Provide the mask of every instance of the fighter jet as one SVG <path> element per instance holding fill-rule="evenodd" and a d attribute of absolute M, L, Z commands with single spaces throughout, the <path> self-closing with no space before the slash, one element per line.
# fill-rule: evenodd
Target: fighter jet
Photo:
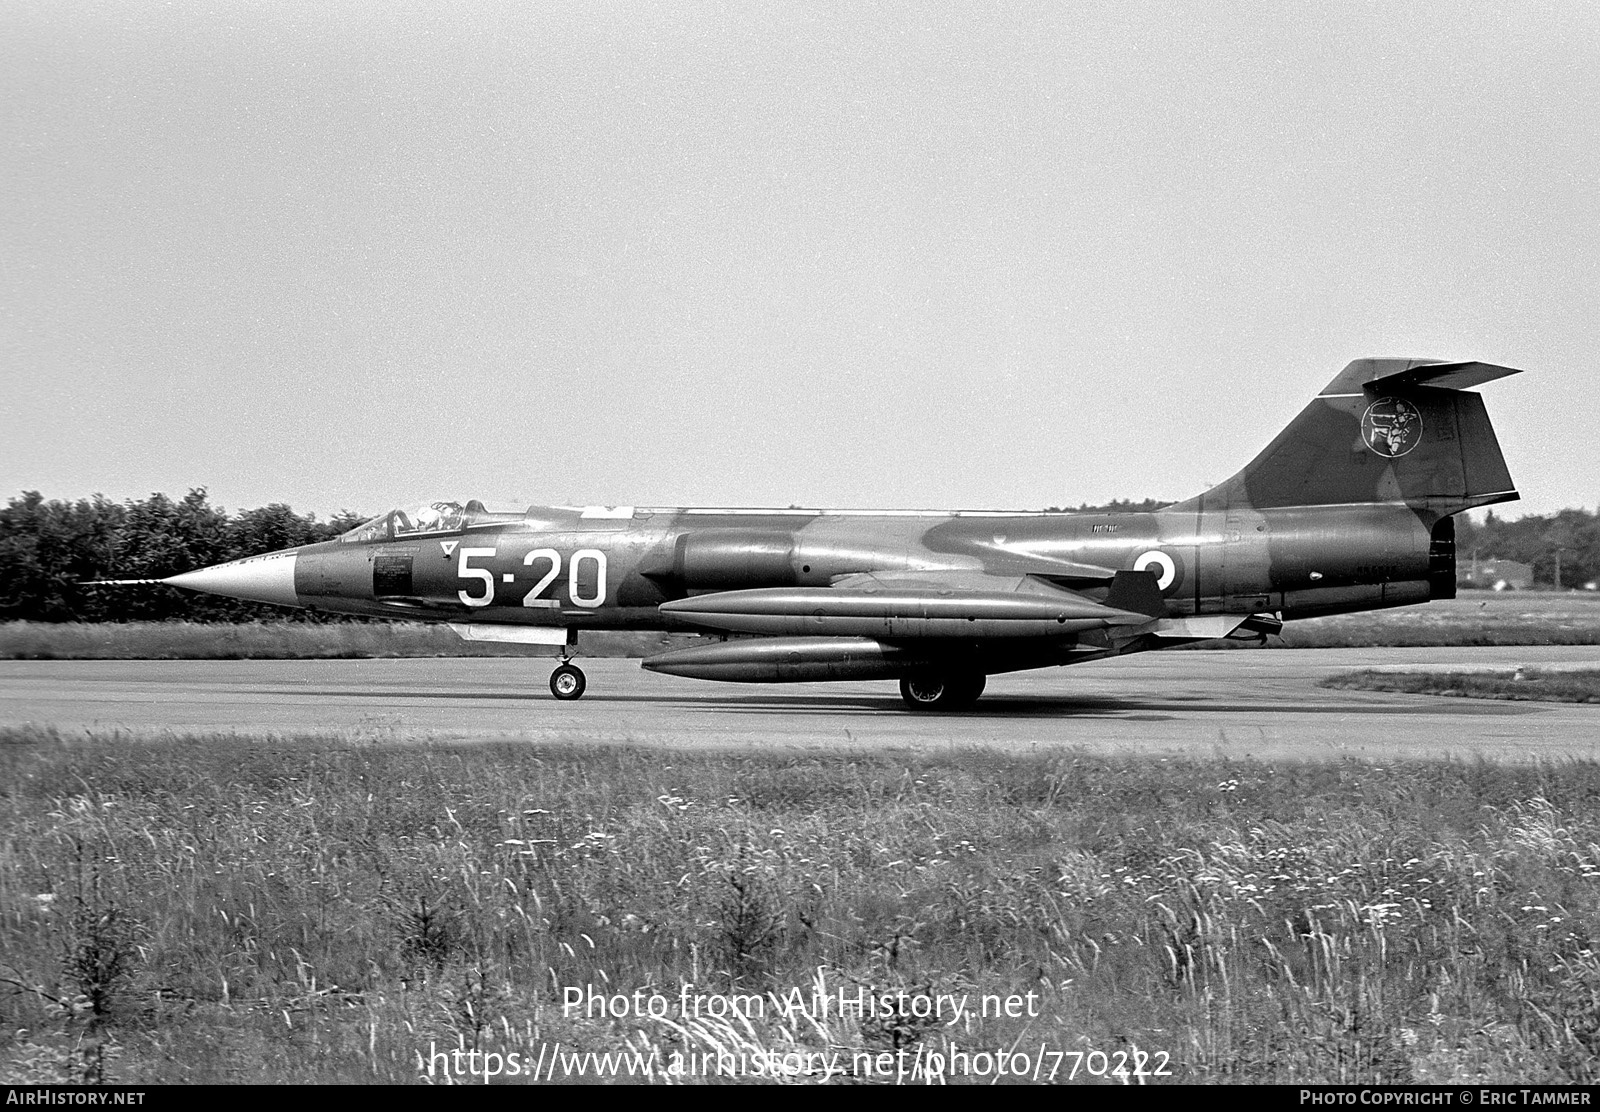
<path fill-rule="evenodd" d="M 1351 363 L 1254 459 L 1226 482 L 1161 511 L 1129 513 L 975 512 L 533 506 L 506 511 L 449 499 L 387 512 L 335 539 L 195 570 L 162 581 L 182 588 L 306 609 L 449 624 L 463 639 L 551 645 L 561 657 L 548 682 L 555 699 L 579 699 L 587 682 L 572 658 L 584 630 L 686 631 L 707 635 L 708 642 L 648 657 L 643 668 L 672 675 L 745 683 L 896 679 L 913 710 L 959 710 L 980 697 L 988 675 L 1081 662 L 1217 638 L 1262 639 L 1287 621 L 1454 597 L 1454 513 L 1518 498 L 1476 386 L 1519 372 L 1485 363 L 1366 358 Z"/>

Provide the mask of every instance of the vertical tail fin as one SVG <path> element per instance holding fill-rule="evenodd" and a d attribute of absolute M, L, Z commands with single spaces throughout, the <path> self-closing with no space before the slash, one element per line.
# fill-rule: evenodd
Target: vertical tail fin
<path fill-rule="evenodd" d="M 1365 359 L 1352 362 L 1245 468 L 1223 484 L 1182 505 L 1192 508 L 1267 507 L 1361 503 L 1401 503 L 1441 515 L 1518 498 L 1482 401 L 1470 388 L 1519 371 L 1480 362 L 1444 362 L 1408 359 Z"/>

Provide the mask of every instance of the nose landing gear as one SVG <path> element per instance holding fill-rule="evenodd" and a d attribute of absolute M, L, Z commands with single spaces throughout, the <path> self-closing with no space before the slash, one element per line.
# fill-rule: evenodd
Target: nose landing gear
<path fill-rule="evenodd" d="M 581 698 L 586 689 L 586 677 L 583 671 L 572 663 L 572 656 L 576 648 L 577 640 L 577 630 L 568 628 L 565 632 L 565 641 L 560 654 L 560 663 L 550 676 L 549 685 L 552 695 L 559 701 L 572 701 Z"/>
<path fill-rule="evenodd" d="M 552 695 L 558 700 L 566 701 L 575 700 L 582 696 L 586 688 L 586 677 L 582 670 L 574 665 L 564 662 L 554 670 L 550 677 L 549 684 Z"/>

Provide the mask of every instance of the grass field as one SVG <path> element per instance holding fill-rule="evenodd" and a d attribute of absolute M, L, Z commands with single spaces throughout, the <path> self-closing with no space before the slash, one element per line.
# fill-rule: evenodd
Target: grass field
<path fill-rule="evenodd" d="M 1582 703 L 1600 702 L 1600 670 L 1545 670 L 1529 667 L 1496 672 L 1472 671 L 1436 671 L 1402 672 L 1363 670 L 1330 677 L 1321 684 L 1326 687 L 1507 700 Z"/>
<path fill-rule="evenodd" d="M 464 641 L 445 625 L 412 622 L 380 623 L 359 622 L 318 624 L 283 621 L 228 624 L 174 623 L 0 623 L 0 659 L 299 659 L 401 657 L 555 656 L 553 647 Z M 597 632 L 582 635 L 583 655 L 602 657 L 640 657 L 689 641 L 661 633 Z"/>
<path fill-rule="evenodd" d="M 1551 593 L 1463 591 L 1458 598 L 1407 607 L 1334 616 L 1287 623 L 1281 639 L 1284 646 L 1294 648 L 1336 648 L 1382 646 L 1557 645 L 1600 645 L 1600 593 L 1586 592 Z"/>
<path fill-rule="evenodd" d="M 495 744 L 382 746 L 332 738 L 70 736 L 13 728 L 0 741 L 0 1081 L 190 1082 L 446 1080 L 449 1058 L 570 1078 L 583 1052 L 637 1054 L 584 1068 L 682 1070 L 787 1053 L 802 1079 L 881 1077 L 886 1062 L 985 1083 L 999 1070 L 1045 1079 L 1108 1080 L 1118 1066 L 1180 1081 L 1593 1082 L 1600 1080 L 1600 764 L 1517 767 L 1453 763 L 1281 765 L 951 752 L 939 755 L 672 752 Z M 838 995 L 909 1000 L 910 1015 L 823 1012 L 816 1001 Z M 975 1011 L 950 1024 L 916 1015 L 916 1000 L 966 1000 Z M 600 1010 L 581 994 L 587 985 L 611 1000 Z"/>
<path fill-rule="evenodd" d="M 44 623 L 0 622 L 0 659 L 256 659 L 467 656 L 552 656 L 553 650 L 543 647 L 463 641 L 443 625 L 420 623 L 244 623 L 235 625 L 186 623 Z M 1595 595 L 1473 592 L 1458 599 L 1393 610 L 1368 612 L 1290 623 L 1270 647 L 1334 648 L 1389 645 L 1414 646 L 1600 644 L 1600 598 Z M 698 641 L 690 634 L 584 632 L 579 640 L 583 656 L 639 657 Z M 1240 642 L 1210 642 L 1200 648 L 1241 648 Z"/>

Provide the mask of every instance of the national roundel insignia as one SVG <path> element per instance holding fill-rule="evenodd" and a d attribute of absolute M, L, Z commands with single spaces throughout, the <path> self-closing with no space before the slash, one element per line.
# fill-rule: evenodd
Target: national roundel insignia
<path fill-rule="evenodd" d="M 1416 447 L 1422 436 L 1423 424 L 1420 412 L 1415 405 L 1400 398 L 1386 397 L 1373 402 L 1367 409 L 1362 419 L 1362 434 L 1365 445 L 1376 454 L 1391 458 L 1403 456 Z"/>
<path fill-rule="evenodd" d="M 1149 550 L 1144 552 L 1134 561 L 1133 570 L 1138 571 L 1154 570 L 1157 574 L 1157 589 L 1164 592 L 1176 582 L 1178 570 L 1176 563 L 1171 555 L 1161 550 Z"/>

